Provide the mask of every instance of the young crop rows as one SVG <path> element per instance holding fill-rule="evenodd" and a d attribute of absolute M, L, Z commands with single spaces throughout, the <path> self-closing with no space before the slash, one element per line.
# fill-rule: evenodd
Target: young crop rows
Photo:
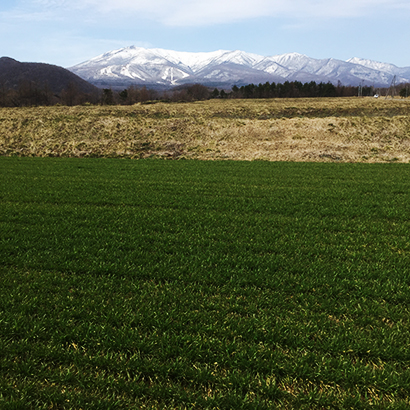
<path fill-rule="evenodd" d="M 192 408 L 211 409 L 404 409 L 409 407 L 410 375 L 410 239 L 410 168 L 405 164 L 367 164 L 216 161 L 171 161 L 151 160 L 0 157 L 0 409 L 188 409 Z"/>

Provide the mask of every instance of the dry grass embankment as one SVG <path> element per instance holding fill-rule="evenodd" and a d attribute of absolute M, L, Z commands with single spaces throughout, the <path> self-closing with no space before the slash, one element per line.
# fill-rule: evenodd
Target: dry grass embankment
<path fill-rule="evenodd" d="M 221 159 L 285 161 L 383 162 L 387 161 L 410 162 L 410 99 L 405 100 L 399 99 L 348 98 L 344 99 L 287 99 L 265 100 L 214 100 L 203 102 L 180 104 L 159 103 L 150 105 L 118 106 L 37 107 L 33 108 L 0 108 L 0 155 L 96 157 L 100 156 L 142 158 L 150 156 L 172 158 Z"/>

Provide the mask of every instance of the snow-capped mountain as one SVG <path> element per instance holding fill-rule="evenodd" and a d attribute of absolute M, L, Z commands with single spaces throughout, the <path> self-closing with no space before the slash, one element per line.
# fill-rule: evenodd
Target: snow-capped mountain
<path fill-rule="evenodd" d="M 405 82 L 409 82 L 410 72 L 410 67 L 400 68 L 392 64 L 387 63 L 383 63 L 370 60 L 363 59 L 355 57 L 348 60 L 348 62 L 366 67 L 372 69 L 376 71 L 383 72 L 391 75 L 392 76 L 397 75 L 397 83 Z"/>
<path fill-rule="evenodd" d="M 388 86 L 395 74 L 398 82 L 410 82 L 410 67 L 400 68 L 390 64 L 355 58 L 345 61 L 334 59 L 314 59 L 302 54 L 292 53 L 267 57 L 238 50 L 234 51 L 219 50 L 212 52 L 195 53 L 158 49 L 148 49 L 133 46 L 111 51 L 68 69 L 86 80 L 98 86 L 126 87 L 130 85 L 165 86 L 173 86 L 188 83 L 201 83 L 206 85 L 219 86 L 245 85 L 250 83 L 296 81 L 306 82 L 310 81 L 340 83 L 347 85 L 357 85 L 362 83 L 379 87 Z"/>

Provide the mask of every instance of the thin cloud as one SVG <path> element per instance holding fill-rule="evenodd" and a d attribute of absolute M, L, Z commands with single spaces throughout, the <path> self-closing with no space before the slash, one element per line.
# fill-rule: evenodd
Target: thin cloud
<path fill-rule="evenodd" d="M 102 15 L 106 18 L 114 14 L 134 15 L 138 19 L 149 19 L 165 25 L 181 27 L 188 26 L 209 26 L 217 24 L 226 24 L 261 17 L 278 17 L 296 21 L 323 18 L 334 19 L 375 14 L 394 9 L 408 9 L 410 5 L 402 0 L 176 0 L 172 2 L 167 0 L 30 0 L 25 0 L 13 14 L 16 19 L 26 20 L 32 18 L 45 20 L 77 12 Z"/>
<path fill-rule="evenodd" d="M 170 2 L 166 0 L 116 0 L 82 0 L 78 5 L 93 7 L 103 13 L 119 12 L 136 13 L 170 26 L 206 26 L 223 23 L 228 23 L 260 17 L 284 17 L 290 19 L 329 18 L 357 17 L 375 13 L 394 8 L 409 8 L 408 4 L 400 0 L 224 0 L 182 0 Z M 39 0 L 43 1 L 54 1 L 52 0 Z M 56 0 L 60 2 L 65 0 Z"/>

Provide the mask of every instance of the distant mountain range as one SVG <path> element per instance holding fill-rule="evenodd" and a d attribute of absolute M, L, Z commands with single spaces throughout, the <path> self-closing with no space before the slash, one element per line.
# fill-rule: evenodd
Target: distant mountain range
<path fill-rule="evenodd" d="M 24 82 L 29 82 L 34 83 L 41 88 L 46 87 L 54 94 L 60 94 L 63 89 L 67 89 L 68 85 L 73 85 L 79 92 L 88 93 L 98 92 L 97 88 L 67 69 L 53 65 L 41 63 L 23 63 L 8 57 L 0 57 L 0 87 L 7 89 L 16 89 Z"/>
<path fill-rule="evenodd" d="M 410 67 L 399 68 L 394 65 L 356 58 L 345 61 L 334 59 L 316 59 L 297 53 L 291 53 L 266 57 L 241 51 L 219 51 L 203 53 L 193 53 L 159 49 L 148 49 L 132 46 L 111 51 L 69 68 L 68 69 L 90 83 L 100 87 L 127 87 L 131 85 L 144 85 L 151 87 L 169 87 L 191 83 L 200 83 L 208 86 L 223 87 L 239 86 L 254 83 L 296 81 L 307 82 L 330 82 L 356 86 L 360 84 L 378 87 L 388 87 L 396 74 L 396 83 L 410 83 Z"/>

